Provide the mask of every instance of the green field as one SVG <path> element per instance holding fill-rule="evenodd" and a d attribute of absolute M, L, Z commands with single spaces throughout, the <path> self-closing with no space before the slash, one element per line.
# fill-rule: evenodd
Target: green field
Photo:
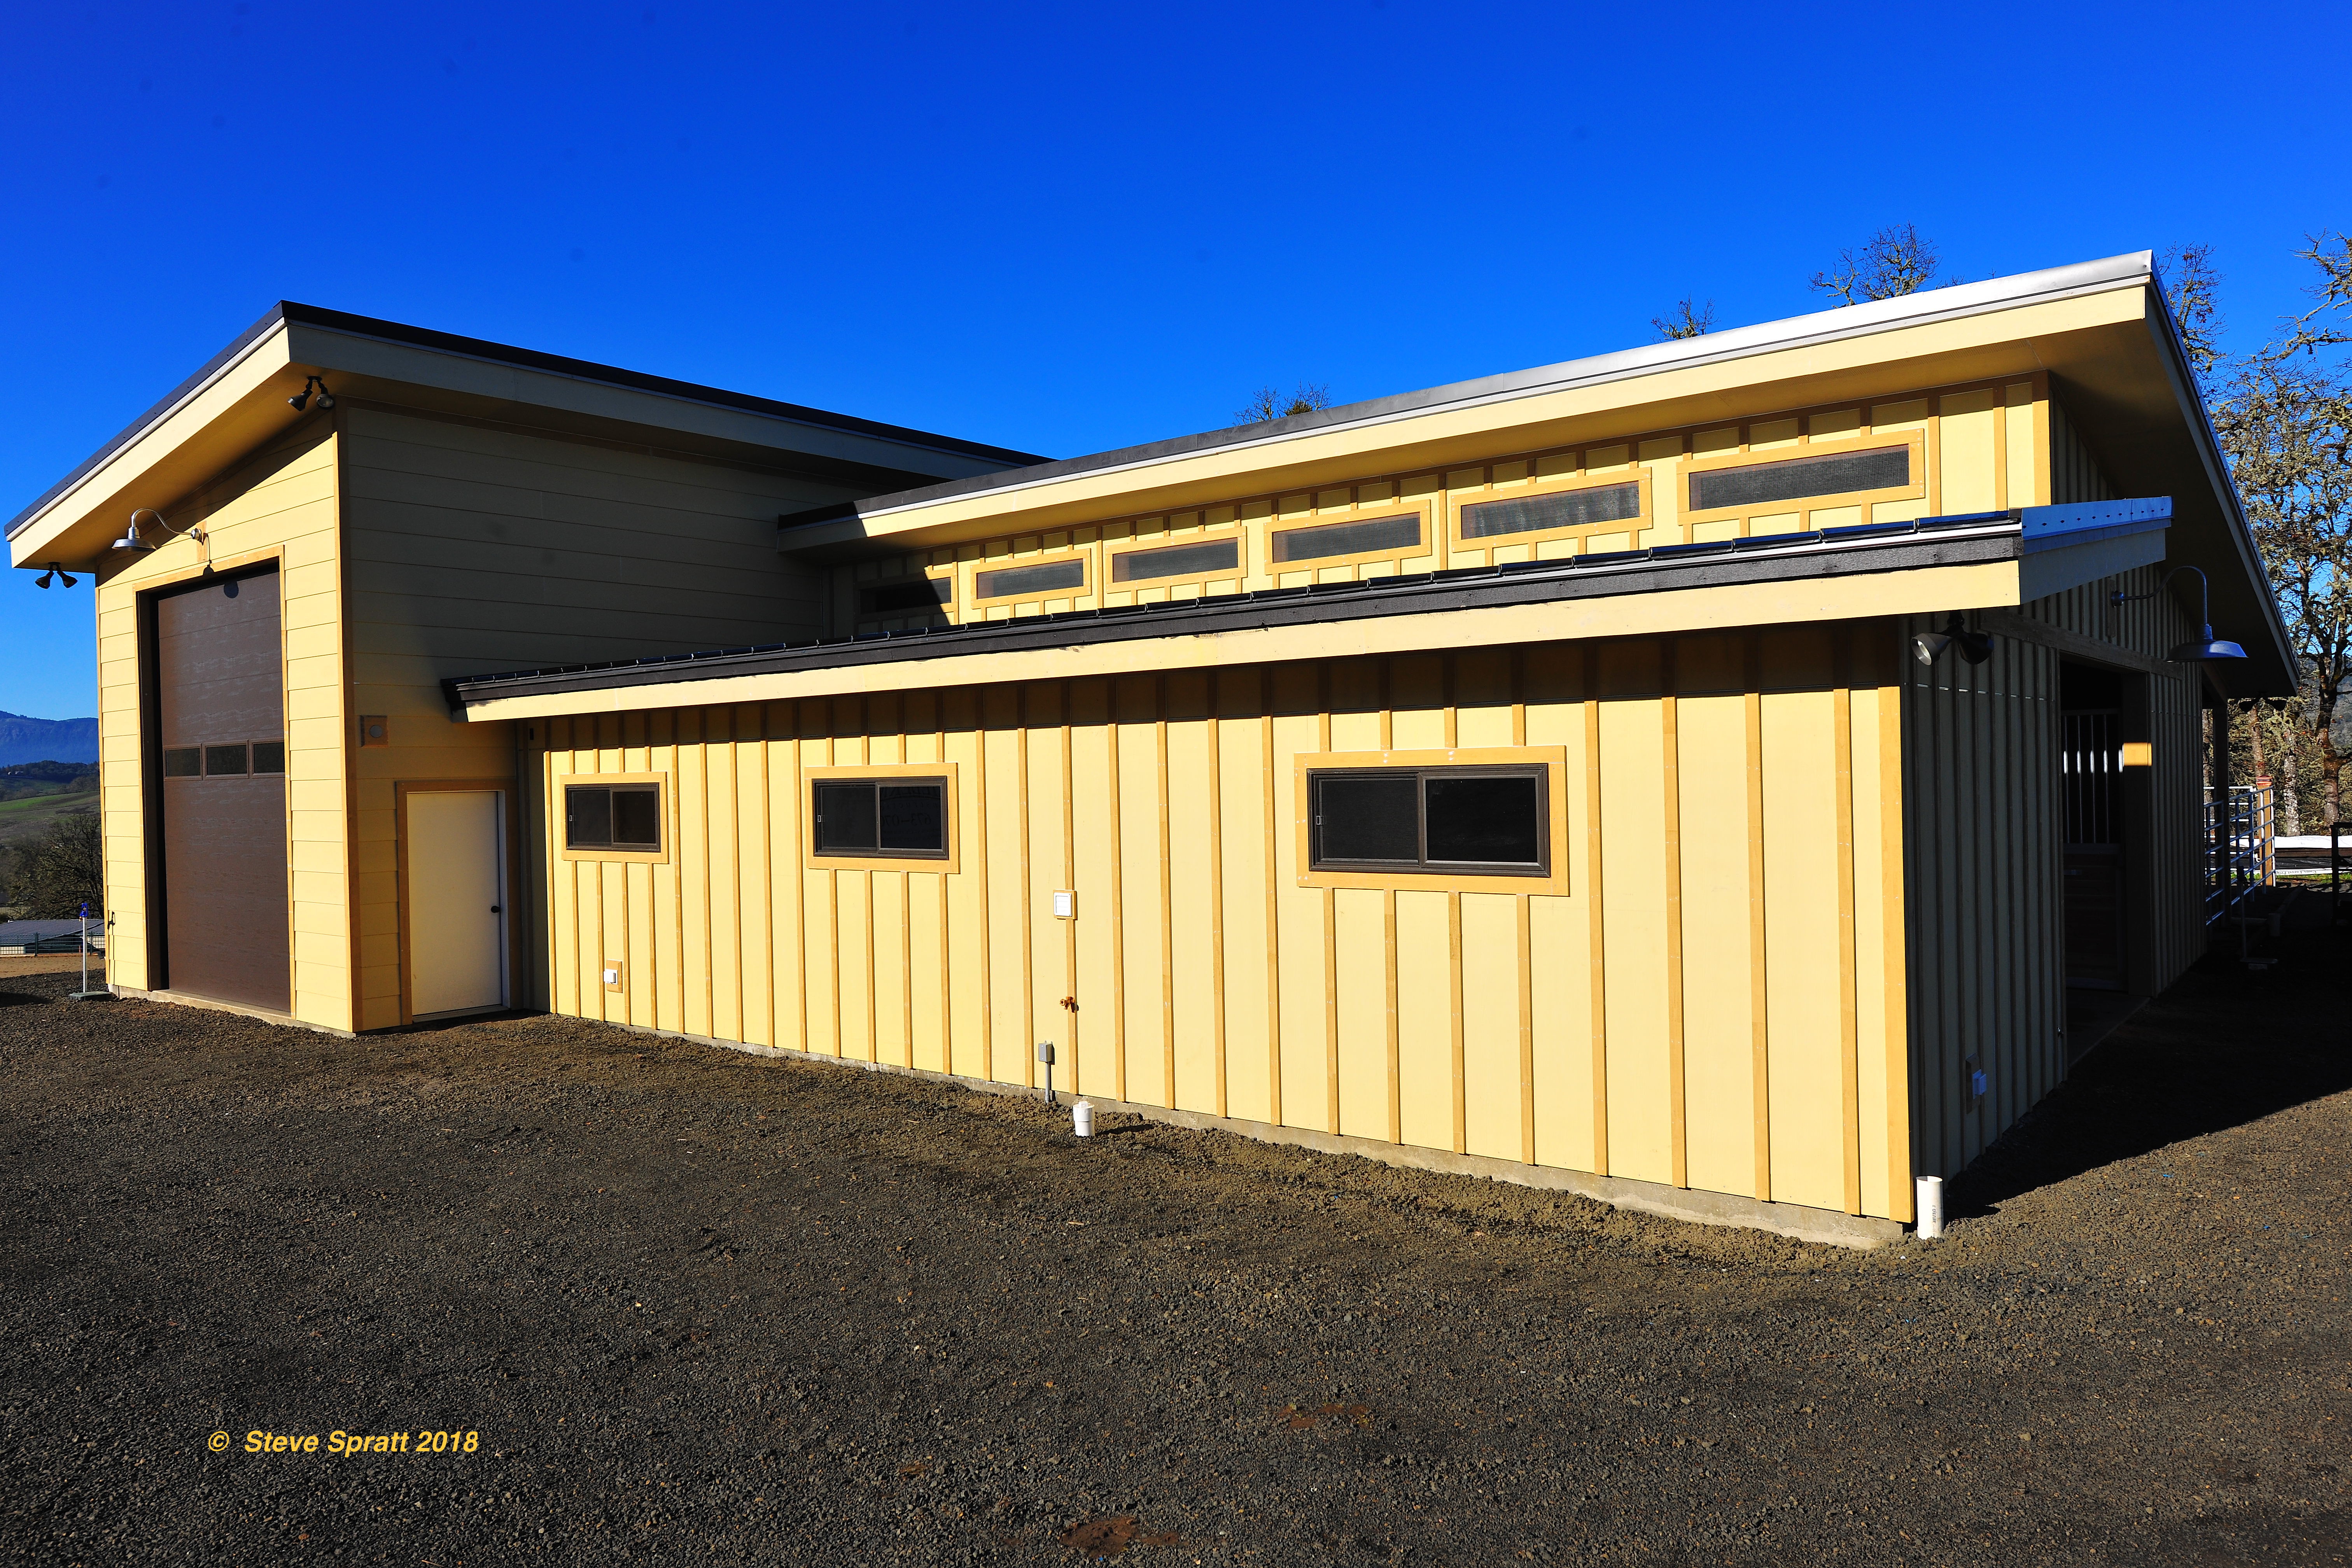
<path fill-rule="evenodd" d="M 68 813 L 93 809 L 100 796 L 94 790 L 77 793 L 31 795 L 10 800 L 0 800 L 0 845 L 16 842 L 38 836 L 53 820 Z"/>

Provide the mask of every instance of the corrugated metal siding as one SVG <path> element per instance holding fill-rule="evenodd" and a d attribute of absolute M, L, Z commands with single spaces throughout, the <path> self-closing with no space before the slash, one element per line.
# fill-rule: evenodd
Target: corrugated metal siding
<path fill-rule="evenodd" d="M 1909 916 L 1911 1059 L 1918 1173 L 1956 1173 L 2066 1076 L 2058 744 L 2062 651 L 2022 636 L 1999 636 L 1981 668 L 1948 656 L 1929 668 L 1906 661 L 1903 761 Z M 2022 605 L 2021 617 L 2105 646 L 2110 664 L 2146 679 L 2153 763 L 2144 860 L 2147 933 L 2143 972 L 2152 991 L 2169 984 L 2202 954 L 2200 683 L 2195 667 L 2165 664 L 2164 652 L 2195 632 L 2170 595 L 2117 606 L 2110 595 L 2153 590 L 2163 568 L 2152 565 Z M 1972 1054 L 1990 1078 L 1989 1097 L 1971 1110 L 1961 1093 L 1963 1061 Z M 1923 617 L 1907 633 L 1936 629 Z"/>
<path fill-rule="evenodd" d="M 1901 829 L 1891 811 L 1897 727 L 1890 635 L 1883 625 L 1421 656 L 548 721 L 538 821 L 556 823 L 555 779 L 637 770 L 670 776 L 675 852 L 666 866 L 549 858 L 551 1006 L 563 1013 L 1024 1085 L 1036 1083 L 1035 1041 L 1056 1041 L 1064 1087 L 1148 1104 L 1900 1219 L 1909 1215 L 1907 1110 L 1902 1062 Z M 1293 798 L 1296 759 L 1304 752 L 1517 746 L 1564 749 L 1566 895 L 1450 889 L 1436 877 L 1381 888 L 1301 886 Z M 952 871 L 804 868 L 803 767 L 953 763 L 961 849 Z M 1076 890 L 1078 920 L 1054 919 L 1054 891 Z M 617 962 L 626 983 L 606 990 L 598 971 Z"/>
<path fill-rule="evenodd" d="M 1948 1174 L 1958 1171 L 2062 1079 L 2063 1013 L 2055 742 L 2059 658 L 2048 649 L 2017 638 L 1999 637 L 1986 664 L 1973 667 L 1949 654 L 1930 667 L 1910 663 L 1905 693 L 1904 756 L 1914 1143 L 1918 1173 Z M 1960 1092 L 1964 1063 L 1972 1054 L 1990 1079 L 1988 1096 L 1972 1109 Z M 1934 629 L 1922 618 L 1909 631 Z"/>
<path fill-rule="evenodd" d="M 2055 505 L 2120 499 L 2103 468 L 2067 419 L 2063 405 L 2054 397 L 2048 403 L 2051 440 L 2051 500 Z"/>

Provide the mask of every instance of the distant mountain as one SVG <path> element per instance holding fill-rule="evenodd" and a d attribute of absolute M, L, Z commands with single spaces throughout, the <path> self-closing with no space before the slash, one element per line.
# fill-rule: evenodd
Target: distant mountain
<path fill-rule="evenodd" d="M 98 724 L 95 718 L 53 721 L 0 712 L 0 766 L 43 761 L 95 763 L 99 755 Z"/>

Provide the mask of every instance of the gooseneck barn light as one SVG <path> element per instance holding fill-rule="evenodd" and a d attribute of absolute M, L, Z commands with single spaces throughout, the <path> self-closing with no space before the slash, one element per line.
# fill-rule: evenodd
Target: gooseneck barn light
<path fill-rule="evenodd" d="M 310 375 L 306 377 L 302 392 L 287 398 L 288 404 L 299 413 L 302 412 L 313 395 L 314 386 L 319 408 L 322 411 L 331 410 L 335 405 L 335 400 L 320 376 Z"/>
<path fill-rule="evenodd" d="M 2184 572 L 2196 574 L 2200 584 L 2200 625 L 2198 637 L 2176 646 L 2167 656 L 2172 662 L 2207 662 L 2247 658 L 2242 647 L 2235 642 L 2216 638 L 2210 622 L 2210 584 L 2201 569 L 2186 564 L 2175 567 L 2160 579 L 2158 587 L 2142 594 L 2127 595 L 2118 590 L 2110 594 L 2110 603 L 2116 605 L 2154 598 L 2172 578 Z"/>
<path fill-rule="evenodd" d="M 152 508 L 139 508 L 131 513 L 124 537 L 112 542 L 110 551 L 138 554 L 151 552 L 158 547 L 141 537 L 140 520 L 142 516 L 152 518 L 160 525 L 170 538 L 191 538 L 199 545 L 201 561 L 208 573 L 210 569 L 208 536 L 200 523 L 183 528 L 173 525 Z"/>
<path fill-rule="evenodd" d="M 1948 650 L 1957 647 L 1961 658 L 1970 665 L 1981 665 L 1990 658 L 1992 639 L 1988 633 L 1969 631 L 1959 612 L 1951 612 L 1942 631 L 1917 634 L 1912 639 L 1914 657 L 1923 665 L 1931 665 Z"/>

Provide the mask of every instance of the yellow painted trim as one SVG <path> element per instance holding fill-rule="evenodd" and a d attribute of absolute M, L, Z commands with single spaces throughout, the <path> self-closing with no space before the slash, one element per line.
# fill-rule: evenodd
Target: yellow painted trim
<path fill-rule="evenodd" d="M 555 778 L 557 810 L 551 821 L 551 833 L 561 834 L 562 791 L 567 785 L 654 784 L 659 786 L 664 838 L 661 849 L 653 852 L 556 847 L 560 861 L 664 865 L 672 863 L 678 830 L 677 793 L 667 772 L 641 771 L 593 773 L 568 773 Z"/>
<path fill-rule="evenodd" d="M 1651 466 L 1636 463 L 1631 472 L 1617 468 L 1602 473 L 1531 479 L 1498 486 L 1490 481 L 1484 489 L 1448 494 L 1448 546 L 1453 552 L 1480 552 L 1518 545 L 1535 545 L 1560 539 L 1582 540 L 1595 533 L 1629 532 L 1637 537 L 1656 523 Z M 1467 510 L 1479 505 L 1597 489 L 1621 487 L 1631 482 L 1638 486 L 1638 510 L 1633 518 L 1471 538 L 1464 532 Z"/>
<path fill-rule="evenodd" d="M 467 721 L 489 721 L 718 702 L 747 701 L 1127 673 L 1154 673 L 1250 663 L 1304 661 L 1449 648 L 1663 635 L 1684 631 L 2015 606 L 2020 603 L 2018 562 L 1999 562 L 1621 595 L 1541 604 L 1464 609 L 1262 629 L 1140 638 L 1127 642 L 967 655 L 488 700 L 467 708 Z"/>
<path fill-rule="evenodd" d="M 945 779 L 944 799 L 948 848 L 946 857 L 863 857 L 819 855 L 814 847 L 814 835 L 802 835 L 801 868 L 805 871 L 853 870 L 953 874 L 961 870 L 961 835 L 959 819 L 959 764 L 943 760 L 926 763 L 804 765 L 800 768 L 794 810 L 796 820 L 808 815 L 811 784 L 822 779 L 907 777 Z M 871 920 L 871 899 L 869 895 L 867 918 Z"/>
<path fill-rule="evenodd" d="M 1297 753 L 1293 757 L 1295 826 L 1299 886 L 1414 891 L 1566 894 L 1568 890 L 1567 850 L 1566 751 L 1564 747 L 1456 748 L 1438 750 Z M 1308 773 L 1321 769 L 1541 766 L 1546 769 L 1548 847 L 1551 868 L 1547 875 L 1459 875 L 1440 871 L 1318 871 L 1311 868 L 1311 803 L 1308 791 Z"/>
<path fill-rule="evenodd" d="M 1103 542 L 1099 547 L 1103 555 L 1100 594 L 1137 594 L 1160 590 L 1195 589 L 1209 582 L 1247 578 L 1255 574 L 1249 530 L 1240 525 L 1227 525 L 1177 538 L 1165 532 Z M 1223 542 L 1228 540 L 1237 542 L 1235 563 L 1231 569 L 1121 581 L 1117 574 L 1118 563 L 1126 557 Z"/>
<path fill-rule="evenodd" d="M 1431 500 L 1373 502 L 1342 515 L 1306 513 L 1288 518 L 1275 514 L 1261 521 L 1265 533 L 1266 574 L 1277 579 L 1284 575 L 1317 574 L 1326 570 L 1377 564 L 1394 564 L 1410 558 L 1438 553 L 1433 524 L 1433 506 Z M 1419 518 L 1419 539 L 1414 544 L 1374 551 L 1286 560 L 1275 560 L 1275 541 L 1282 534 L 1313 529 L 1368 524 L 1403 515 L 1413 515 Z"/>
<path fill-rule="evenodd" d="M 1009 558 L 997 563 L 981 559 L 961 564 L 970 565 L 971 594 L 967 601 L 972 607 L 1065 597 L 1080 598 L 1095 595 L 1098 590 L 1096 579 L 1098 572 L 1095 546 L 1087 545 L 1034 558 Z M 1019 572 L 1061 564 L 1074 560 L 1081 563 L 1084 575 L 1076 585 L 982 595 L 979 590 L 980 578 L 995 573 Z"/>
<path fill-rule="evenodd" d="M 1811 526 L 1810 513 L 1820 510 L 1860 508 L 1864 523 L 1872 521 L 1869 509 L 1881 502 L 1927 499 L 1929 472 L 1925 430 L 1895 430 L 1816 441 L 1806 438 L 1790 447 L 1699 456 L 1684 455 L 1675 467 L 1676 500 L 1686 528 L 1737 519 L 1747 531 L 1748 520 L 1757 514 L 1801 513 L 1801 528 Z M 1692 477 L 1702 473 L 1888 449 L 1899 446 L 1907 447 L 1911 482 L 1906 486 L 1827 494 L 1782 502 L 1697 510 L 1689 506 Z"/>
<path fill-rule="evenodd" d="M 1887 930 L 1883 944 L 1885 1073 L 1890 1100 L 1885 1110 L 1889 1187 L 1888 1206 L 1891 1217 L 1907 1223 L 1916 1218 L 1912 1145 L 1907 982 L 1908 971 L 1903 815 L 1902 687 L 1889 684 L 1878 689 L 1879 780 L 1878 807 L 1881 827 L 1882 918 Z"/>

